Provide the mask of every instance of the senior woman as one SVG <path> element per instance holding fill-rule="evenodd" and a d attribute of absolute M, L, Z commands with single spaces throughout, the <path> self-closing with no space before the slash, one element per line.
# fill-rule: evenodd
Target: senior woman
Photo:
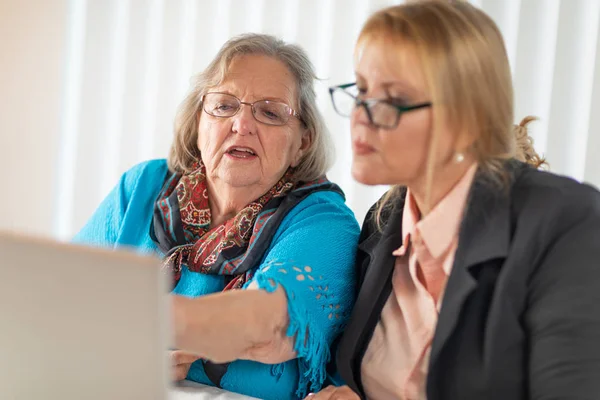
<path fill-rule="evenodd" d="M 523 125 L 513 132 L 513 95 L 509 64 L 501 35 L 491 18 L 467 2 L 430 1 L 412 2 L 382 10 L 369 19 L 360 33 L 356 49 L 356 83 L 331 89 L 337 112 L 350 117 L 353 148 L 352 175 L 363 184 L 393 184 L 393 188 L 375 205 L 364 221 L 356 263 L 360 288 L 353 314 L 340 342 L 336 365 L 348 386 L 324 389 L 313 399 L 420 399 L 439 400 L 596 399 L 600 393 L 600 216 L 600 194 L 590 186 L 539 170 L 514 158 L 519 155 L 516 138 L 525 139 Z"/>
<path fill-rule="evenodd" d="M 174 380 L 186 379 L 265 399 L 303 398 L 309 390 L 318 390 L 324 382 L 332 341 L 342 330 L 352 307 L 355 282 L 353 263 L 360 229 L 339 188 L 324 177 L 330 162 L 330 143 L 315 101 L 313 68 L 304 51 L 268 35 L 246 34 L 228 41 L 203 73 L 198 75 L 177 116 L 174 141 L 169 158 L 141 163 L 127 172 L 74 240 L 79 242 L 114 247 L 130 247 L 165 257 L 165 265 L 173 274 L 173 319 L 177 351 L 172 352 Z"/>

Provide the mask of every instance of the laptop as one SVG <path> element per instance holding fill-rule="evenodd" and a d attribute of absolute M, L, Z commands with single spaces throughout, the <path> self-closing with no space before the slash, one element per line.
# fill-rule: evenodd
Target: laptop
<path fill-rule="evenodd" d="M 15 235 L 10 233 L 0 233 L 0 400 L 47 400 L 167 399 L 168 376 L 167 363 L 168 333 L 166 276 L 161 272 L 159 260 L 130 253 L 98 249 Z"/>
<path fill-rule="evenodd" d="M 93 248 L 0 232 L 0 400 L 118 400 L 123 399 L 166 400 L 251 400 L 251 397 L 188 381 L 170 385 L 169 361 L 166 350 L 170 347 L 168 327 L 168 277 L 161 271 L 160 260 L 128 252 Z"/>

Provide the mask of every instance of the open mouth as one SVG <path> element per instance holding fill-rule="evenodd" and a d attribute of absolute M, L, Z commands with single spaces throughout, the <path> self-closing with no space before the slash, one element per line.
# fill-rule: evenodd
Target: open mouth
<path fill-rule="evenodd" d="M 257 157 L 256 153 L 251 149 L 246 147 L 230 147 L 232 148 L 228 149 L 227 154 L 232 157 L 239 159 L 251 159 Z"/>

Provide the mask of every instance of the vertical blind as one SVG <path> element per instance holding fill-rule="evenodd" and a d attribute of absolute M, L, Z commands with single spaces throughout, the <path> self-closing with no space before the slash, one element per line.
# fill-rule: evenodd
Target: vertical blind
<path fill-rule="evenodd" d="M 58 238 L 67 239 L 80 228 L 125 170 L 144 160 L 166 156 L 172 139 L 174 115 L 188 88 L 191 76 L 205 67 L 227 39 L 242 32 L 259 32 L 277 35 L 306 49 L 317 70 L 318 102 L 335 142 L 337 157 L 329 177 L 345 189 L 348 203 L 360 221 L 370 205 L 385 191 L 386 187 L 369 187 L 355 183 L 350 174 L 351 153 L 348 122 L 335 114 L 329 101 L 327 86 L 353 81 L 352 48 L 362 24 L 373 11 L 402 1 L 378 0 L 69 0 L 67 44 L 63 87 L 59 165 L 55 167 L 57 181 L 52 232 Z M 531 128 L 536 148 L 547 156 L 553 171 L 600 186 L 600 53 L 599 48 L 600 0 L 471 0 L 497 22 L 506 40 L 515 86 L 517 119 L 531 114 L 540 118 Z"/>

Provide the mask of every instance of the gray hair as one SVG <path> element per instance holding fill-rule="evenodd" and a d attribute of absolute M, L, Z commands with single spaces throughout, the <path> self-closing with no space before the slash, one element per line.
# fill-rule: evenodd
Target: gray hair
<path fill-rule="evenodd" d="M 211 88 L 219 85 L 225 78 L 232 60 L 237 56 L 253 54 L 272 57 L 284 63 L 295 78 L 297 86 L 297 111 L 311 139 L 310 146 L 300 161 L 295 171 L 294 179 L 298 181 L 311 181 L 325 174 L 333 162 L 333 146 L 322 116 L 317 107 L 314 83 L 316 76 L 313 66 L 304 50 L 297 45 L 289 44 L 271 35 L 259 34 L 243 34 L 227 41 L 204 71 L 193 77 L 191 89 L 179 108 L 175 121 L 174 139 L 169 156 L 168 163 L 170 170 L 178 172 L 190 172 L 195 161 L 201 157 L 197 144 L 198 134 L 198 116 L 202 106 L 201 101 L 202 97 Z"/>

